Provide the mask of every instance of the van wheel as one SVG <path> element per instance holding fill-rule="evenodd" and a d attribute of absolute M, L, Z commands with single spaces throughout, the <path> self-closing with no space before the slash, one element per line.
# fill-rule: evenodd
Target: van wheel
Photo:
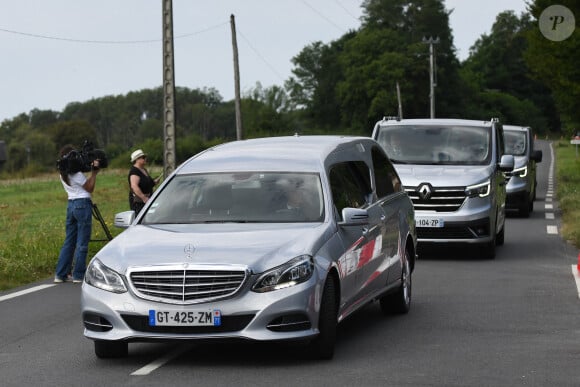
<path fill-rule="evenodd" d="M 128 353 L 128 343 L 123 341 L 96 340 L 95 339 L 94 344 L 95 353 L 98 358 L 116 358 L 127 357 Z"/>
<path fill-rule="evenodd" d="M 505 240 L 505 221 L 504 224 L 500 232 L 496 235 L 495 244 L 496 246 L 500 246 L 504 244 Z"/>
<path fill-rule="evenodd" d="M 525 200 L 524 200 L 519 209 L 519 212 L 520 216 L 525 218 L 529 217 L 531 210 L 532 207 L 533 209 L 533 203 L 529 198 L 529 196 L 526 196 Z"/>
<path fill-rule="evenodd" d="M 493 241 L 489 242 L 488 243 L 482 251 L 482 252 L 484 256 L 485 257 L 489 259 L 495 259 L 496 251 L 496 243 L 494 239 Z"/>

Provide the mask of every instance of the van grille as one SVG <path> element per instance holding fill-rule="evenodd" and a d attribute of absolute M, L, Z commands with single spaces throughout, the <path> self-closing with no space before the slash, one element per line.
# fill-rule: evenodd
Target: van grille
<path fill-rule="evenodd" d="M 155 301 L 179 304 L 192 304 L 213 301 L 231 296 L 241 288 L 247 277 L 247 272 L 243 270 L 191 270 L 187 269 L 175 270 L 133 270 L 129 276 L 132 287 L 139 297 Z"/>
<path fill-rule="evenodd" d="M 441 212 L 453 212 L 458 210 L 462 205 L 465 200 L 465 187 L 433 187 L 429 186 L 430 190 L 429 194 L 423 197 L 420 193 L 420 191 L 425 184 L 422 184 L 416 187 L 405 186 L 405 190 L 411 199 L 413 203 L 415 210 L 421 210 Z"/>

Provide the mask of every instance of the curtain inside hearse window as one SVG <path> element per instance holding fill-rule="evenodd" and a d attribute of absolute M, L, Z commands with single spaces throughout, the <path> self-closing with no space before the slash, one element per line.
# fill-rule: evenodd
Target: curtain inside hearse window
<path fill-rule="evenodd" d="M 370 180 L 370 171 L 367 165 L 361 161 L 351 161 L 334 164 L 330 169 L 329 177 L 334 205 L 340 219 L 342 219 L 342 210 L 346 207 L 359 208 L 363 208 L 368 205 L 368 199 L 372 191 Z"/>

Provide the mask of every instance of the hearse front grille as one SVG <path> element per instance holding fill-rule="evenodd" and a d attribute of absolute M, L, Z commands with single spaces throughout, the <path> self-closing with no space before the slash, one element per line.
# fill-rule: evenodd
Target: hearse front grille
<path fill-rule="evenodd" d="M 248 271 L 240 270 L 200 269 L 161 270 L 156 268 L 152 269 L 131 271 L 129 277 L 132 288 L 139 297 L 150 300 L 176 304 L 193 304 L 207 302 L 211 302 L 234 295 L 243 285 L 248 275 Z"/>

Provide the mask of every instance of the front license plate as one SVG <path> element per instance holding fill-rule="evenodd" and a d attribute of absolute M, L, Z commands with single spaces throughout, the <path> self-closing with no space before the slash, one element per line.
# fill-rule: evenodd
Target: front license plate
<path fill-rule="evenodd" d="M 221 311 L 216 309 L 211 309 L 209 310 L 185 311 L 157 310 L 149 310 L 149 325 L 152 326 L 221 326 Z"/>
<path fill-rule="evenodd" d="M 444 220 L 439 218 L 416 218 L 416 226 L 418 227 L 433 228 L 440 228 L 444 227 Z"/>

